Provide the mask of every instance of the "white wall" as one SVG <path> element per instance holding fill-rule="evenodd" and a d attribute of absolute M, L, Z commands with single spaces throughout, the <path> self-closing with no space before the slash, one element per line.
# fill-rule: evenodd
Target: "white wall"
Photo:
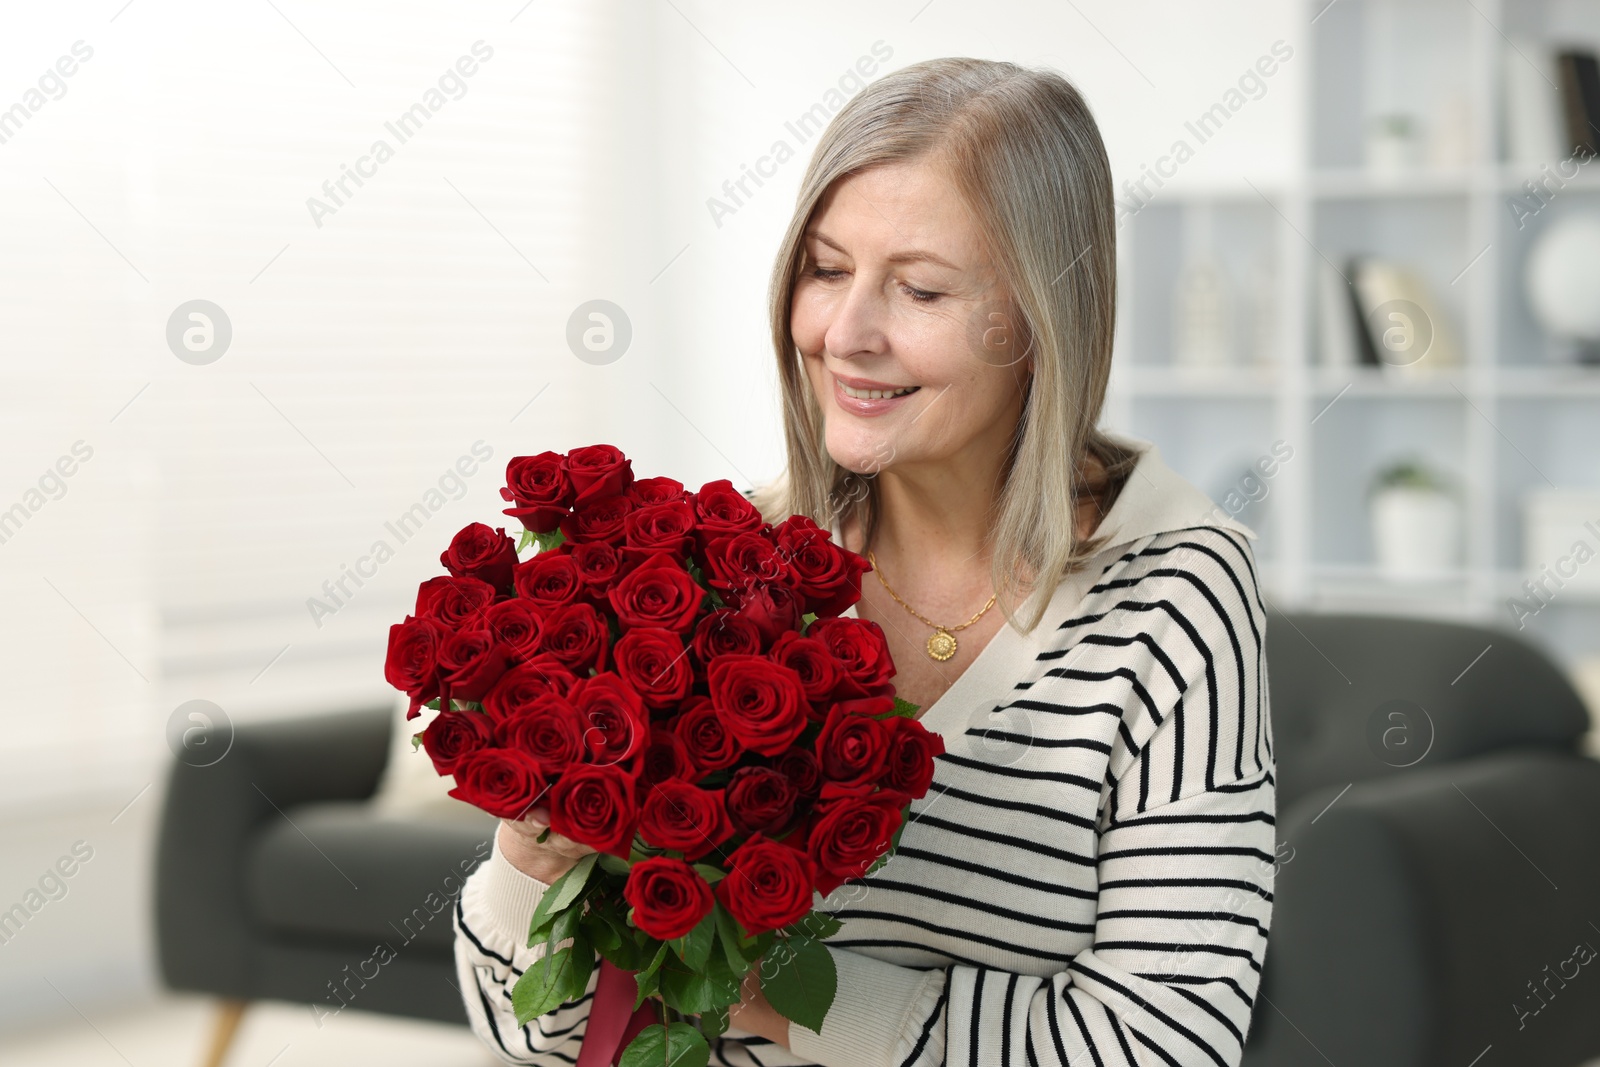
<path fill-rule="evenodd" d="M 968 54 L 1055 66 L 1073 77 L 1097 112 L 1119 177 L 1136 177 L 1289 26 L 1289 4 L 1016 0 L 975 6 L 951 0 L 734 7 L 700 0 L 401 5 L 361 1 L 235 5 L 114 1 L 18 9 L 0 40 L 0 108 L 7 108 L 80 39 L 94 54 L 0 148 L 0 509 L 22 502 L 45 470 L 81 439 L 94 454 L 0 546 L 0 673 L 7 696 L 0 709 L 0 907 L 20 898 L 56 856 L 83 838 L 97 855 L 0 955 L 0 1025 L 67 1011 L 39 977 L 75 984 L 86 1003 L 148 990 L 148 850 L 165 761 L 166 717 L 185 699 L 211 699 L 240 721 L 387 698 L 380 675 L 384 636 L 456 527 L 498 517 L 500 473 L 509 456 L 603 440 L 621 445 L 646 473 L 753 483 L 774 476 L 781 462 L 764 286 L 805 160 L 796 157 L 719 227 L 705 202 L 781 137 L 806 152 L 784 129 L 881 40 L 892 69 L 933 55 Z M 1299 72 L 1291 65 L 1181 172 L 1185 182 L 1269 181 L 1294 159 Z M 314 622 L 305 602 L 361 555 L 479 439 L 494 459 L 332 617 Z M 319 228 L 305 205 L 479 39 L 495 54 Z M 563 342 L 569 312 L 593 297 L 618 302 L 633 321 L 632 348 L 607 367 L 580 362 Z M 195 297 L 222 305 L 235 331 L 229 351 L 205 367 L 179 361 L 163 338 L 170 312 Z"/>

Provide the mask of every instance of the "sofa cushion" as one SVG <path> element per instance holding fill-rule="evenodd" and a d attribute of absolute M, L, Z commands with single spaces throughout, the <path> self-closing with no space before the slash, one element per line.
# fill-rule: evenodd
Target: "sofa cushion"
<path fill-rule="evenodd" d="M 366 802 L 328 802 L 296 806 L 262 824 L 248 848 L 245 865 L 245 895 L 252 920 L 272 936 L 324 941 L 330 936 L 369 947 L 385 941 L 397 953 L 412 945 L 436 952 L 449 952 L 453 941 L 452 912 L 466 875 L 489 856 L 497 820 L 474 809 L 454 816 L 400 817 L 378 815 Z"/>

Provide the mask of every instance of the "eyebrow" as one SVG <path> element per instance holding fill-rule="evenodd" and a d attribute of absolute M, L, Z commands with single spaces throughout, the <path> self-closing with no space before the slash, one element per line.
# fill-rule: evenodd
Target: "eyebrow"
<path fill-rule="evenodd" d="M 894 263 L 917 262 L 926 261 L 958 272 L 960 268 L 934 253 L 926 250 L 913 249 L 896 253 L 887 257 L 888 262 Z M 843 254 L 849 255 L 843 247 L 817 229 L 811 229 L 805 233 L 806 239 L 813 239 Z"/>

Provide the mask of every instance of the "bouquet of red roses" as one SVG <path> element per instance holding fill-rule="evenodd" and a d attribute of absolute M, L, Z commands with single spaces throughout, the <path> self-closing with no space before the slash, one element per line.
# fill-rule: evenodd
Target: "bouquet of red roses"
<path fill-rule="evenodd" d="M 515 984 L 512 998 L 522 1023 L 584 993 L 598 953 L 604 989 L 631 972 L 632 1004 L 620 1006 L 631 1040 L 621 1063 L 704 1065 L 756 960 L 765 997 L 785 1017 L 818 1031 L 837 987 L 832 957 L 821 943 L 840 923 L 812 906 L 813 897 L 872 870 L 892 853 L 910 801 L 927 793 L 943 743 L 912 717 L 917 707 L 894 696 L 892 658 L 877 624 L 839 615 L 857 600 L 867 563 L 803 515 L 772 525 L 725 479 L 691 491 L 670 477 L 635 479 L 630 462 L 615 446 L 594 446 L 511 459 L 502 495 L 525 530 L 516 544 L 502 530 L 475 523 L 459 531 L 440 559 L 449 573 L 422 583 L 413 614 L 391 628 L 385 678 L 411 697 L 410 718 L 424 705 L 440 712 L 417 737 L 439 773 L 455 777 L 451 794 L 503 819 L 520 819 L 537 801 L 549 807 L 550 830 L 595 848 L 549 888 L 531 918 L 528 945 L 544 941 L 546 952 Z M 625 1036 L 597 990 L 583 1059 L 611 1063 L 612 1050 L 586 1047 Z M 667 1007 L 661 1023 L 645 1000 L 653 994 Z"/>

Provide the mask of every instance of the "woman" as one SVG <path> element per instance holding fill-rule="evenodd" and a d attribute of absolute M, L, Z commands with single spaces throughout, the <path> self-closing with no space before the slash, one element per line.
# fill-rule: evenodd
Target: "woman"
<path fill-rule="evenodd" d="M 1247 531 L 1169 470 L 1153 448 L 1097 431 L 1113 341 L 1115 252 L 1111 177 L 1099 133 L 1080 95 L 1059 75 L 995 62 L 949 59 L 916 64 L 872 84 L 836 115 L 812 158 L 772 281 L 773 332 L 784 393 L 787 475 L 753 495 L 768 520 L 799 511 L 833 524 L 834 537 L 875 564 L 853 614 L 880 624 L 897 662 L 896 686 L 946 744 L 929 794 L 913 804 L 894 859 L 818 904 L 843 920 L 830 944 L 839 972 L 838 994 L 819 1034 L 773 1012 L 752 980 L 711 1060 L 723 1064 L 923 1065 L 948 1064 L 1238 1064 L 1251 1017 L 1271 918 L 1275 793 L 1259 598 Z M 541 891 L 587 850 L 557 837 L 539 845 L 544 812 L 501 825 L 493 857 L 470 879 L 457 912 L 458 967 L 474 1027 L 509 1063 L 571 1063 L 585 1028 L 588 995 L 518 1028 L 508 990 L 539 950 L 524 948 L 526 921 Z"/>

